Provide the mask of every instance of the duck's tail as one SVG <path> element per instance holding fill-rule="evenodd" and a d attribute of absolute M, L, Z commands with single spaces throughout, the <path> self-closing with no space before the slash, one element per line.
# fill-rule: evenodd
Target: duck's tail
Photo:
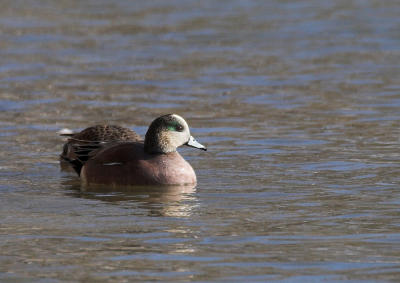
<path fill-rule="evenodd" d="M 70 164 L 77 174 L 80 176 L 81 170 L 83 166 L 92 156 L 94 151 L 98 150 L 104 144 L 100 142 L 91 142 L 84 144 L 65 144 L 63 152 L 61 156 L 62 159 Z"/>
<path fill-rule="evenodd" d="M 75 133 L 71 130 L 67 128 L 64 128 L 60 130 L 56 133 L 59 134 L 61 136 L 68 136 L 70 137 L 74 135 Z"/>

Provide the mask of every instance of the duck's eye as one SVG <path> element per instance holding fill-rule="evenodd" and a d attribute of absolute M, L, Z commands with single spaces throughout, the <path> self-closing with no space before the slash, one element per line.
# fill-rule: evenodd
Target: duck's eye
<path fill-rule="evenodd" d="M 182 125 L 178 124 L 171 124 L 167 126 L 167 129 L 171 131 L 178 131 L 180 132 L 184 130 L 182 129 L 184 129 Z"/>

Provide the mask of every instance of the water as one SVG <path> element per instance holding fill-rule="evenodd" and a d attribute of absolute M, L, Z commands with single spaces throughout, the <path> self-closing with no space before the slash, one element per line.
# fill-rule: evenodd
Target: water
<path fill-rule="evenodd" d="M 397 281 L 400 276 L 400 177 L 399 173 L 400 41 L 400 6 L 398 1 L 185 1 L 5 1 L 0 13 L 0 282 L 114 281 L 195 281 L 199 282 L 234 281 L 330 282 L 334 281 L 365 282 Z M 153 118 L 166 113 L 177 113 L 186 118 L 196 139 L 210 148 L 206 153 L 183 147 L 180 151 L 197 171 L 198 187 L 143 191 L 81 190 L 77 176 L 59 170 L 58 158 L 63 142 L 55 133 L 62 128 L 82 129 L 95 123 L 108 122 L 133 128 L 143 135 Z"/>

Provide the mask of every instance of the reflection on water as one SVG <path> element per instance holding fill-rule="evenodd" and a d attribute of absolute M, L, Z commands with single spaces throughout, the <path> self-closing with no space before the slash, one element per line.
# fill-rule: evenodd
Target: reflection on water
<path fill-rule="evenodd" d="M 81 198 L 104 201 L 105 202 L 118 204 L 135 203 L 137 207 L 148 211 L 148 216 L 189 217 L 197 202 L 196 195 L 196 189 L 194 185 L 168 186 L 150 186 L 142 187 L 138 186 L 132 187 L 110 188 L 105 186 L 90 186 L 92 187 L 81 186 L 75 178 L 70 179 L 66 179 L 63 184 L 69 192 L 67 195 Z"/>
<path fill-rule="evenodd" d="M 399 124 L 400 88 L 399 49 L 400 5 L 396 0 L 334 1 L 174 1 L 107 1 L 103 0 L 47 1 L 4 1 L 0 16 L 0 282 L 58 281 L 196 281 L 201 282 L 230 281 L 273 281 L 296 282 L 343 281 L 397 282 L 400 277 L 399 172 Z M 106 122 L 132 128 L 143 136 L 153 118 L 167 113 L 178 113 L 187 119 L 193 134 L 210 148 L 206 155 L 184 148 L 178 150 L 195 169 L 198 179 L 197 188 L 171 188 L 131 191 L 85 190 L 74 173 L 60 172 L 58 157 L 64 141 L 55 133 L 62 128 L 80 130 L 92 125 Z"/>

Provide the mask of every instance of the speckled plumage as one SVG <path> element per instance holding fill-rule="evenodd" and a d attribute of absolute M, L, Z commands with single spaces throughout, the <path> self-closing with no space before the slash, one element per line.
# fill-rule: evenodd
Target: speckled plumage
<path fill-rule="evenodd" d="M 85 129 L 78 133 L 72 134 L 71 137 L 73 139 L 68 142 L 73 142 L 73 140 L 85 141 L 99 141 L 103 142 L 116 141 L 138 141 L 142 138 L 135 132 L 131 129 L 115 125 L 94 125 L 96 126 L 89 127 Z"/>
<path fill-rule="evenodd" d="M 61 162 L 61 168 L 68 170 L 70 166 L 67 164 L 72 160 L 77 158 L 74 147 L 78 145 L 90 145 L 108 142 L 127 141 L 138 141 L 142 140 L 140 136 L 134 131 L 128 128 L 123 127 L 115 125 L 95 125 L 85 129 L 80 132 L 69 134 L 63 134 L 61 135 L 69 137 L 67 142 L 64 145 L 63 150 L 60 156 Z M 66 161 L 67 163 L 63 162 Z"/>

